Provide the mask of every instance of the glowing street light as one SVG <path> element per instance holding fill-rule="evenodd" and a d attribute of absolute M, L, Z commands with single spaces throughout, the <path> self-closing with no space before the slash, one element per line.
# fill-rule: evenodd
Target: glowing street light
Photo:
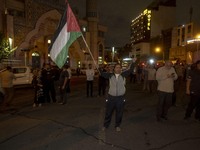
<path fill-rule="evenodd" d="M 51 40 L 48 40 L 47 43 L 50 44 L 51 44 Z"/>
<path fill-rule="evenodd" d="M 158 53 L 162 52 L 162 59 L 164 63 L 164 51 L 162 51 L 160 47 L 156 47 L 155 50 L 156 53 Z"/>
<path fill-rule="evenodd" d="M 155 50 L 158 54 L 161 50 L 160 47 L 156 47 Z"/>
<path fill-rule="evenodd" d="M 8 38 L 9 42 L 10 49 L 12 49 L 13 45 L 13 39 L 12 38 Z"/>
<path fill-rule="evenodd" d="M 154 64 L 155 63 L 154 59 L 150 59 L 149 62 L 150 64 Z"/>
<path fill-rule="evenodd" d="M 8 39 L 9 45 L 10 57 L 11 61 L 12 59 L 12 50 L 13 44 L 13 40 L 10 36 Z"/>

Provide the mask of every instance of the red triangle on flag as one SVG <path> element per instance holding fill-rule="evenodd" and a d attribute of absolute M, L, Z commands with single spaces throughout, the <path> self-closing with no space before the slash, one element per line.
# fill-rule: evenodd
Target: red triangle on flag
<path fill-rule="evenodd" d="M 67 31 L 70 32 L 80 32 L 81 31 L 78 23 L 75 16 L 72 11 L 70 6 L 69 5 L 68 3 L 67 14 Z"/>

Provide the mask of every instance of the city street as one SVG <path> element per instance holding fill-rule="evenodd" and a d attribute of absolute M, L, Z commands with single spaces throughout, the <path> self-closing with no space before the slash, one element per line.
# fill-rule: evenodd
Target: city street
<path fill-rule="evenodd" d="M 21 87 L 16 89 L 13 105 L 5 112 L 0 114 L 0 149 L 5 150 L 80 150 L 200 150 L 200 122 L 195 121 L 192 117 L 189 121 L 183 120 L 189 97 L 185 95 L 184 82 L 177 96 L 177 106 L 170 108 L 167 121 L 157 122 L 155 117 L 157 98 L 156 91 L 152 95 L 147 91 L 142 91 L 142 84 L 131 84 L 127 78 L 127 87 L 126 102 L 122 124 L 121 126 L 122 130 L 121 132 L 116 132 L 114 126 L 115 116 L 113 113 L 112 123 L 110 127 L 104 131 L 101 130 L 102 128 L 105 110 L 105 97 L 97 97 L 97 80 L 95 80 L 94 97 L 90 98 L 86 98 L 85 76 L 77 77 L 72 78 L 71 92 L 66 105 L 60 105 L 55 103 L 45 104 L 41 107 L 33 108 L 33 89 L 29 87 Z"/>

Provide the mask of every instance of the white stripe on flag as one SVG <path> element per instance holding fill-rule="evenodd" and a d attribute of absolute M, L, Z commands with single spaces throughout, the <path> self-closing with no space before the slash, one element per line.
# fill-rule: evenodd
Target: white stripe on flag
<path fill-rule="evenodd" d="M 66 44 L 70 38 L 70 32 L 67 32 L 67 22 L 63 27 L 56 39 L 52 46 L 50 53 L 51 58 L 54 62 L 55 61 L 58 55 L 62 50 L 62 49 Z"/>

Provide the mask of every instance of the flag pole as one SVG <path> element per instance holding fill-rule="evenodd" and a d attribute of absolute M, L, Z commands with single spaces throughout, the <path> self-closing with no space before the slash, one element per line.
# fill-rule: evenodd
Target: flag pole
<path fill-rule="evenodd" d="M 81 36 L 87 48 L 92 59 L 94 63 L 96 69 L 97 69 L 99 73 L 100 75 L 100 72 L 97 66 L 97 63 L 95 61 L 90 49 L 83 35 L 83 33 Z"/>

